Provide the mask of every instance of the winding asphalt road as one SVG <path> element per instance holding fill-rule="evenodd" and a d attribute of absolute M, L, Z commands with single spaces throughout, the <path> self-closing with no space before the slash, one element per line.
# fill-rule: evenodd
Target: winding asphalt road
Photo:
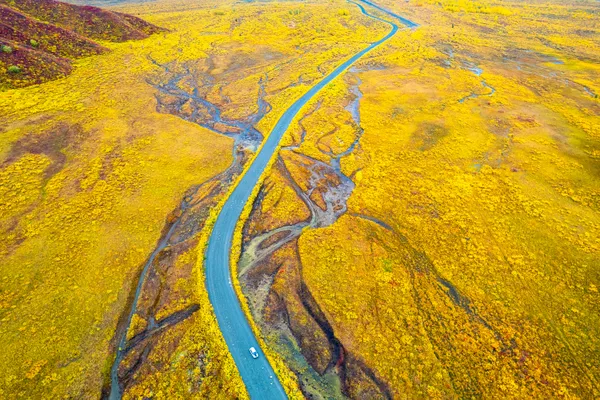
<path fill-rule="evenodd" d="M 309 90 L 285 111 L 267 138 L 263 146 L 248 168 L 224 205 L 215 223 L 207 248 L 205 261 L 206 271 L 206 285 L 220 328 L 249 394 L 252 399 L 287 399 L 285 391 L 261 349 L 241 307 L 232 283 L 230 273 L 230 252 L 234 230 L 243 209 L 260 177 L 277 148 L 282 137 L 301 108 L 323 88 L 363 56 L 395 35 L 399 28 L 395 23 L 384 20 L 367 12 L 362 4 L 352 2 L 366 15 L 390 25 L 392 29 L 386 36 L 357 53 L 334 70 Z M 366 0 L 358 0 L 400 20 L 402 24 L 409 28 L 415 28 L 416 24 Z M 249 352 L 249 347 L 255 347 L 259 353 L 259 359 L 253 359 Z"/>

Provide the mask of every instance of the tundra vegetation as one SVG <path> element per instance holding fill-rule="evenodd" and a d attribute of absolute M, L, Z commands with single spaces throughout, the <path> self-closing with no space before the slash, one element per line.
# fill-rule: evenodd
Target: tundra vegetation
<path fill-rule="evenodd" d="M 331 84 L 301 111 L 267 172 L 235 238 L 234 267 L 251 314 L 269 349 L 286 363 L 275 367 L 290 397 L 343 398 L 600 398 L 600 297 L 600 167 L 600 3 L 590 1 L 378 0 L 378 4 L 421 24 L 417 29 L 401 31 Z M 116 11 L 134 15 L 161 29 L 138 36 L 101 36 L 77 22 L 73 8 L 48 2 L 46 7 L 60 7 L 62 19 L 50 21 L 47 9 L 25 0 L 0 1 L 0 17 L 15 12 L 25 16 L 30 34 L 1 41 L 0 163 L 0 398 L 96 398 L 111 388 L 110 372 L 115 367 L 124 398 L 248 398 L 217 324 L 203 283 L 203 251 L 220 202 L 285 108 L 335 66 L 389 31 L 389 26 L 362 15 L 356 5 L 341 0 L 268 2 L 163 0 L 120 7 Z M 24 54 L 34 54 L 53 75 L 31 75 L 31 64 L 9 61 Z M 56 25 L 69 41 L 54 42 L 46 24 Z M 369 8 L 383 19 L 392 18 Z"/>

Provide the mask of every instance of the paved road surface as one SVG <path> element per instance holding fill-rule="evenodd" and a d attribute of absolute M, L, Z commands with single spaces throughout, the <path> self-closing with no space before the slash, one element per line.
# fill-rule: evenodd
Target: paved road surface
<path fill-rule="evenodd" d="M 388 24 L 392 27 L 391 31 L 383 38 L 373 43 L 343 63 L 314 86 L 286 110 L 269 135 L 259 153 L 245 173 L 223 207 L 215 223 L 206 252 L 206 284 L 210 300 L 213 306 L 222 333 L 248 391 L 251 399 L 283 399 L 287 398 L 282 386 L 260 347 L 241 307 L 232 284 L 230 274 L 230 252 L 233 233 L 244 206 L 277 147 L 282 137 L 301 108 L 323 88 L 347 69 L 365 54 L 390 39 L 399 29 L 395 23 L 383 20 L 367 12 L 362 4 L 355 3 L 364 14 Z M 361 0 L 365 4 L 371 6 L 399 20 L 410 29 L 417 25 L 378 6 L 367 0 Z M 260 354 L 258 359 L 253 359 L 249 352 L 249 347 L 255 347 Z"/>

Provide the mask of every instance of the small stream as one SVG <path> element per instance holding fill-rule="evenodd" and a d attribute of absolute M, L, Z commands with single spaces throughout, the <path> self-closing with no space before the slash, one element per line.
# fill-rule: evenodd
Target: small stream
<path fill-rule="evenodd" d="M 484 78 L 480 82 L 481 86 L 489 91 L 486 93 L 477 93 L 473 92 L 468 95 L 458 99 L 458 103 L 463 103 L 468 100 L 483 96 L 490 96 L 495 95 L 496 89 L 488 84 Z M 477 77 L 481 77 L 484 71 L 484 70 L 474 63 L 466 59 L 458 58 L 459 68 L 467 70 L 473 73 Z M 457 58 L 452 47 L 448 45 L 440 51 L 448 57 L 442 61 L 445 68 L 453 68 L 455 62 Z"/>
<path fill-rule="evenodd" d="M 268 77 L 260 78 L 258 86 L 257 110 L 243 119 L 227 119 L 222 117 L 222 112 L 220 107 L 206 99 L 207 94 L 215 86 L 215 79 L 209 74 L 192 71 L 189 66 L 184 64 L 179 72 L 173 71 L 173 67 L 169 65 L 162 65 L 151 59 L 154 64 L 158 66 L 171 76 L 166 82 L 149 81 L 158 91 L 156 96 L 158 111 L 175 115 L 220 134 L 235 139 L 234 153 L 244 150 L 256 151 L 263 139 L 263 135 L 254 127 L 271 109 L 271 105 L 265 99 L 266 94 L 265 89 Z M 180 84 L 192 85 L 192 91 L 187 91 L 181 88 Z M 203 85 L 198 85 L 198 80 Z"/>
<path fill-rule="evenodd" d="M 263 136 L 254 126 L 271 110 L 271 106 L 264 100 L 266 79 L 261 79 L 258 83 L 257 110 L 243 119 L 236 120 L 223 118 L 221 108 L 217 105 L 208 101 L 205 96 L 214 85 L 214 78 L 208 74 L 193 70 L 189 65 L 176 63 L 160 64 L 151 59 L 154 64 L 163 71 L 148 83 L 156 89 L 157 111 L 174 115 L 225 136 L 234 139 L 232 164 L 225 170 L 206 182 L 188 189 L 183 199 L 172 215 L 178 215 L 175 219 L 166 225 L 157 245 L 143 266 L 135 288 L 134 294 L 126 314 L 122 318 L 116 337 L 116 354 L 110 370 L 111 383 L 108 397 L 112 400 L 121 399 L 123 390 L 122 382 L 132 375 L 134 370 L 122 372 L 119 367 L 132 349 L 156 333 L 188 317 L 197 310 L 196 306 L 167 317 L 157 323 L 152 316 L 147 321 L 147 328 L 128 341 L 127 336 L 134 316 L 138 311 L 138 304 L 150 271 L 156 266 L 158 255 L 165 250 L 184 242 L 195 236 L 203 226 L 203 220 L 217 197 L 227 189 L 235 177 L 242 171 L 249 154 L 255 151 L 263 140 Z M 192 90 L 184 90 L 181 86 L 186 86 Z"/>
<path fill-rule="evenodd" d="M 279 156 L 278 162 L 284 174 L 296 193 L 308 208 L 310 212 L 310 220 L 292 225 L 283 226 L 252 238 L 244 247 L 239 266 L 239 272 L 242 276 L 255 265 L 266 257 L 272 254 L 284 245 L 299 236 L 303 229 L 327 227 L 336 222 L 347 210 L 347 202 L 355 186 L 354 182 L 341 171 L 340 160 L 353 153 L 357 147 L 364 131 L 360 126 L 360 118 L 359 105 L 362 94 L 359 88 L 361 82 L 358 78 L 358 83 L 350 88 L 353 98 L 345 108 L 349 112 L 356 127 L 357 134 L 353 142 L 343 151 L 336 154 L 331 151 L 321 149 L 321 152 L 330 158 L 329 163 L 315 159 L 298 152 L 306 137 L 306 129 L 302 126 L 303 119 L 299 121 L 301 129 L 300 141 L 296 144 L 282 148 L 281 152 L 292 151 L 301 156 L 305 162 L 304 167 L 310 171 L 310 176 L 307 183 L 307 190 L 302 190 L 285 166 L 283 159 Z M 318 189 L 325 206 L 317 204 L 312 198 L 314 191 Z M 277 240 L 265 247 L 261 245 L 277 235 L 279 235 Z M 316 107 L 313 112 L 320 109 L 322 103 L 317 103 Z M 305 118 L 313 113 L 308 113 Z M 286 235 L 280 235 L 283 231 Z"/>
<path fill-rule="evenodd" d="M 482 96 L 492 96 L 497 90 L 491 86 L 483 79 L 480 82 L 483 87 L 490 90 L 489 92 L 484 94 L 479 94 L 474 92 L 469 95 L 462 98 L 458 100 L 459 103 L 463 103 L 468 100 L 476 98 Z M 475 76 L 480 77 L 484 71 L 479 67 L 472 63 L 468 61 L 462 61 L 463 68 L 468 70 L 472 72 Z"/>

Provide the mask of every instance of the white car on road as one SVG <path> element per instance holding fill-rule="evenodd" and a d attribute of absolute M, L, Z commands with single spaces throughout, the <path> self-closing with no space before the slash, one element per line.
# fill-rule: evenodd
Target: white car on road
<path fill-rule="evenodd" d="M 249 351 L 251 355 L 254 359 L 257 359 L 259 355 L 255 348 L 250 346 Z"/>

